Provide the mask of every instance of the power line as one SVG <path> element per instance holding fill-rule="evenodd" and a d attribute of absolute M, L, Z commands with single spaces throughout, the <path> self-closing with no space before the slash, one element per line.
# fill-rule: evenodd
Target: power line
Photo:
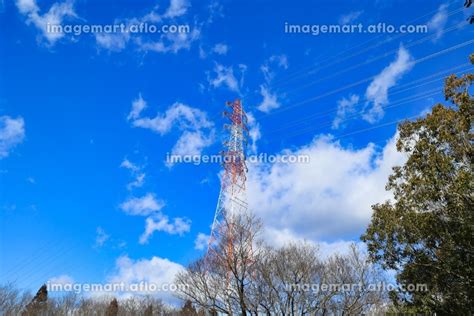
<path fill-rule="evenodd" d="M 307 84 L 299 86 L 286 92 L 291 93 L 295 91 L 307 88 L 318 83 L 320 83 L 332 78 L 336 77 L 340 75 L 359 68 L 377 61 L 394 54 L 398 52 L 399 48 L 392 50 L 383 54 L 372 58 L 339 71 L 331 74 L 323 78 L 318 79 L 311 82 Z M 403 47 L 410 48 L 419 45 L 435 37 L 437 35 L 435 34 L 420 39 L 414 42 L 408 44 Z M 459 28 L 459 24 L 449 29 L 445 30 L 445 34 Z"/>
<path fill-rule="evenodd" d="M 420 94 L 406 98 L 398 100 L 397 101 L 383 107 L 381 108 L 384 110 L 397 107 L 416 101 L 437 95 L 441 93 L 440 89 L 436 88 Z M 282 138 L 286 138 L 285 139 L 306 134 L 307 133 L 314 132 L 318 130 L 322 127 L 324 127 L 332 124 L 333 119 L 321 122 L 316 126 L 312 126 L 297 130 L 290 134 Z M 340 121 L 345 122 L 351 119 L 356 118 L 361 116 L 361 113 L 356 113 L 345 118 Z"/>
<path fill-rule="evenodd" d="M 261 114 L 261 115 L 258 119 L 266 118 L 272 115 L 279 114 L 300 106 L 310 102 L 313 102 L 322 98 L 326 97 L 353 87 L 369 81 L 375 78 L 378 75 L 374 75 L 369 77 L 334 90 L 324 93 L 320 95 L 309 98 L 274 111 L 273 112 Z M 413 61 L 413 64 L 417 64 L 431 59 L 450 52 L 455 50 L 469 45 L 474 43 L 474 40 L 469 40 L 450 47 L 436 52 L 423 57 Z"/>
<path fill-rule="evenodd" d="M 365 48 L 349 55 L 344 56 L 346 57 L 334 61 L 329 63 L 327 62 L 333 60 L 338 56 L 343 55 L 364 44 L 360 44 L 353 47 L 349 49 L 330 58 L 320 62 L 317 66 L 312 66 L 308 67 L 303 71 L 299 71 L 297 72 L 302 73 L 303 77 L 306 76 L 309 71 L 313 73 L 329 67 L 335 65 L 336 65 L 353 57 L 358 56 L 373 49 L 392 41 L 407 35 L 408 33 L 402 33 L 392 37 L 388 37 L 385 41 L 381 41 L 374 45 Z M 302 77 L 301 75 L 299 76 L 291 76 L 288 78 L 274 82 L 273 86 L 275 87 L 281 86 L 282 83 L 287 83 L 294 80 Z M 447 16 L 450 16 L 459 12 L 463 10 L 463 8 L 458 8 L 448 13 Z M 444 33 L 449 32 L 457 28 L 464 23 L 459 24 L 445 30 Z M 433 38 L 437 36 L 436 34 L 429 34 L 421 39 L 426 39 Z M 380 35 L 375 38 L 371 40 L 374 40 L 384 35 Z M 408 24 L 413 23 L 409 22 Z"/>
<path fill-rule="evenodd" d="M 411 86 L 415 83 L 423 82 L 427 79 L 435 77 L 437 78 L 428 82 L 430 83 L 436 81 L 444 77 L 447 73 L 450 73 L 455 70 L 464 71 L 472 69 L 470 63 L 464 63 L 438 72 L 410 82 L 397 86 L 392 89 L 391 95 L 397 94 L 426 84 L 426 82 L 417 86 Z M 277 129 L 278 130 L 286 129 L 290 127 L 295 125 L 295 123 L 306 121 L 312 118 L 328 116 L 330 114 L 337 112 L 337 107 L 336 109 L 332 109 L 322 112 L 313 113 L 313 114 L 305 116 L 304 118 L 291 121 L 286 125 L 281 128 Z M 405 87 L 409 87 L 402 90 L 399 89 Z M 464 69 L 467 65 L 468 69 Z"/>

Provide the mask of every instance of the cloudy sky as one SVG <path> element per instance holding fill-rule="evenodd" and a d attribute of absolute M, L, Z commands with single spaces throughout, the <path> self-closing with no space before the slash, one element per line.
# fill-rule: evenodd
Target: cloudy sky
<path fill-rule="evenodd" d="M 165 160 L 168 154 L 217 155 L 222 148 L 225 101 L 241 98 L 249 117 L 250 132 L 249 153 L 309 155 L 309 164 L 266 163 L 249 165 L 248 196 L 251 209 L 265 222 L 262 237 L 275 246 L 299 239 L 320 243 L 323 252 L 331 252 L 357 240 L 371 217 L 370 205 L 391 198 L 384 188 L 391 167 L 405 160 L 394 148 L 397 121 L 422 115 L 435 103 L 443 101 L 442 86 L 445 75 L 471 70 L 466 58 L 473 48 L 473 30 L 465 21 L 471 11 L 463 9 L 461 1 L 276 1 L 184 0 L 96 1 L 4 0 L 0 2 L 0 178 L 1 250 L 0 283 L 13 282 L 23 289 L 34 289 L 47 280 L 72 280 L 76 282 L 170 282 L 177 271 L 204 252 L 219 192 L 219 164 L 172 164 Z M 397 26 L 409 24 L 429 26 L 427 32 L 408 34 L 285 34 L 285 24 L 376 24 L 380 22 Z M 114 24 L 189 25 L 189 33 L 132 34 L 128 33 L 73 34 L 48 32 L 48 24 Z"/>

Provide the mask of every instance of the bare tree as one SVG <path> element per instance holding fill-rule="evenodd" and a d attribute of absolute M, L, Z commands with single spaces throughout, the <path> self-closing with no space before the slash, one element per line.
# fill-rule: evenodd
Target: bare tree
<path fill-rule="evenodd" d="M 337 254 L 330 257 L 327 261 L 326 265 L 328 273 L 329 283 L 339 287 L 337 293 L 332 298 L 328 306 L 329 310 L 333 313 L 356 314 L 365 314 L 376 309 L 380 309 L 385 303 L 387 298 L 387 294 L 381 286 L 385 280 L 380 269 L 369 261 L 367 256 L 354 244 L 351 244 L 348 254 L 342 255 Z"/>
<path fill-rule="evenodd" d="M 335 255 L 323 260 L 319 255 L 317 246 L 310 243 L 293 243 L 277 249 L 254 242 L 261 227 L 260 221 L 248 214 L 240 214 L 234 218 L 227 218 L 221 225 L 220 238 L 205 256 L 190 264 L 186 271 L 177 275 L 177 282 L 180 286 L 180 297 L 212 313 L 250 315 L 308 315 L 345 314 L 357 314 L 373 312 L 384 306 L 387 292 L 374 290 L 373 286 L 384 280 L 379 270 L 367 260 L 367 256 L 353 244 L 347 254 Z M 253 251 L 248 250 L 250 244 Z"/>
<path fill-rule="evenodd" d="M 311 291 L 311 285 L 320 283 L 325 281 L 326 274 L 324 264 L 318 258 L 318 252 L 316 246 L 306 243 L 297 244 L 293 243 L 278 249 L 267 248 L 258 266 L 258 275 L 255 286 L 256 292 L 255 300 L 260 302 L 260 311 L 269 315 L 305 315 L 310 314 L 312 315 L 321 310 L 330 299 L 334 293 L 328 292 Z"/>
<path fill-rule="evenodd" d="M 245 316 L 252 306 L 252 301 L 249 295 L 255 273 L 256 261 L 259 256 L 260 247 L 257 241 L 258 234 L 261 228 L 261 222 L 249 213 L 240 213 L 226 216 L 218 227 L 219 235 L 219 240 L 212 244 L 210 250 L 205 257 L 189 265 L 188 269 L 177 276 L 177 283 L 182 285 L 180 296 L 210 311 L 219 312 L 230 315 L 239 313 Z"/>
<path fill-rule="evenodd" d="M 54 310 L 54 314 L 59 315 L 72 315 L 76 312 L 78 304 L 77 305 L 78 299 L 78 297 L 76 293 L 72 292 L 70 293 L 65 294 L 67 295 L 62 296 L 50 301 L 49 307 L 49 311 L 52 315 Z"/>
<path fill-rule="evenodd" d="M 28 293 L 22 293 L 15 288 L 13 284 L 8 284 L 0 287 L 0 314 L 7 316 L 13 316 L 20 315 L 25 306 L 32 300 L 32 296 Z"/>

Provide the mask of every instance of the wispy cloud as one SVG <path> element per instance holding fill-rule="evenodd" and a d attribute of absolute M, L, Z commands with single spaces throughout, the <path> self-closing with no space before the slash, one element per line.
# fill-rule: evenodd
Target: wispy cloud
<path fill-rule="evenodd" d="M 70 276 L 65 274 L 57 276 L 48 279 L 48 283 L 52 284 L 61 285 L 70 285 L 75 283 L 74 279 Z"/>
<path fill-rule="evenodd" d="M 163 17 L 168 18 L 173 18 L 184 15 L 187 11 L 190 6 L 190 2 L 187 0 L 171 0 L 170 5 L 165 13 Z"/>
<path fill-rule="evenodd" d="M 201 28 L 197 22 L 192 25 L 182 23 L 189 26 L 190 32 L 164 32 L 158 35 L 156 33 L 152 38 L 143 34 L 130 34 L 129 32 L 113 33 L 96 33 L 95 37 L 98 48 L 116 52 L 124 50 L 128 45 L 132 45 L 138 50 L 144 52 L 171 53 L 177 53 L 182 50 L 189 50 L 193 42 L 200 38 Z M 184 22 L 184 17 L 188 12 L 190 6 L 190 2 L 186 0 L 172 0 L 169 6 L 163 13 L 158 5 L 143 16 L 137 17 L 131 17 L 123 19 L 116 19 L 113 23 L 118 24 L 124 23 L 127 26 L 145 23 L 160 23 L 167 24 L 171 23 L 176 24 L 180 17 Z"/>
<path fill-rule="evenodd" d="M 132 190 L 134 188 L 142 187 L 144 183 L 146 175 L 142 170 L 142 167 L 137 165 L 133 163 L 129 160 L 128 159 L 124 159 L 121 164 L 120 167 L 130 170 L 131 173 L 134 177 L 134 181 L 130 182 L 127 186 L 128 190 Z"/>
<path fill-rule="evenodd" d="M 352 95 L 348 98 L 343 98 L 338 101 L 338 104 L 336 116 L 334 120 L 333 119 L 332 128 L 334 129 L 338 129 L 341 125 L 341 124 L 349 114 L 351 114 L 355 112 L 355 108 L 356 106 L 359 102 L 360 97 L 357 95 Z"/>
<path fill-rule="evenodd" d="M 58 40 L 62 38 L 66 34 L 59 32 L 48 32 L 47 27 L 48 24 L 55 25 L 61 24 L 66 18 L 77 18 L 77 15 L 74 9 L 72 1 L 67 1 L 60 3 L 53 3 L 48 12 L 40 15 L 40 9 L 36 1 L 37 0 L 17 0 L 16 5 L 20 13 L 26 17 L 26 23 L 34 25 L 41 33 L 42 37 L 46 39 L 49 45 L 53 45 Z"/>
<path fill-rule="evenodd" d="M 135 42 L 137 45 L 139 50 L 147 52 L 149 51 L 153 52 L 162 53 L 177 53 L 182 50 L 189 50 L 193 42 L 194 42 L 200 38 L 201 31 L 198 25 L 194 25 L 189 33 L 166 33 L 161 36 L 159 40 L 148 40 L 142 37 L 137 37 Z"/>
<path fill-rule="evenodd" d="M 223 43 L 217 43 L 212 49 L 213 52 L 219 55 L 226 55 L 228 51 L 228 45 L 227 45 Z"/>
<path fill-rule="evenodd" d="M 105 49 L 113 52 L 117 52 L 121 51 L 125 49 L 130 38 L 130 33 L 96 33 L 95 36 L 96 42 L 99 48 Z"/>
<path fill-rule="evenodd" d="M 25 137 L 25 125 L 23 117 L 14 118 L 7 116 L 0 116 L 0 159 L 8 157 L 10 153 L 18 144 L 22 143 Z"/>
<path fill-rule="evenodd" d="M 156 199 L 155 195 L 151 193 L 147 193 L 147 194 L 139 198 L 134 197 L 129 199 L 121 204 L 120 207 L 124 212 L 130 215 L 135 215 L 146 216 L 159 211 L 165 206 L 165 203 L 161 200 Z"/>
<path fill-rule="evenodd" d="M 440 5 L 437 12 L 431 19 L 427 24 L 429 29 L 435 33 L 435 40 L 436 40 L 442 37 L 444 33 L 444 29 L 448 19 L 447 4 L 444 4 Z"/>
<path fill-rule="evenodd" d="M 140 167 L 139 167 L 133 163 L 128 160 L 129 159 L 124 159 L 121 164 L 120 167 L 128 169 L 134 172 L 138 172 L 140 169 Z"/>
<path fill-rule="evenodd" d="M 209 241 L 210 236 L 203 233 L 199 233 L 196 238 L 194 244 L 194 248 L 197 250 L 203 250 L 207 248 Z"/>
<path fill-rule="evenodd" d="M 353 11 L 346 14 L 340 16 L 339 20 L 339 24 L 345 25 L 343 24 L 349 24 L 354 22 L 365 12 L 362 10 L 358 10 L 360 11 Z"/>
<path fill-rule="evenodd" d="M 281 104 L 278 99 L 278 97 L 276 93 L 271 92 L 269 87 L 265 85 L 261 85 L 260 88 L 260 93 L 263 98 L 261 102 L 257 107 L 258 110 L 265 113 L 269 113 L 274 109 L 280 108 Z"/>
<path fill-rule="evenodd" d="M 195 131 L 184 131 L 172 149 L 171 155 L 190 155 L 194 156 L 196 155 L 200 155 L 204 149 L 211 145 L 214 141 L 214 133 L 206 134 L 199 130 Z"/>
<path fill-rule="evenodd" d="M 161 135 L 167 134 L 175 125 L 180 129 L 191 129 L 198 130 L 204 128 L 209 128 L 214 125 L 207 119 L 207 114 L 199 109 L 193 108 L 182 103 L 175 103 L 165 111 L 163 114 L 159 113 L 153 118 L 140 116 L 131 120 L 133 126 L 149 129 Z M 133 107 L 131 114 L 134 110 L 134 109 Z"/>
<path fill-rule="evenodd" d="M 389 102 L 388 97 L 388 90 L 392 87 L 396 85 L 397 81 L 413 67 L 413 59 L 409 52 L 402 46 L 399 47 L 396 59 L 380 72 L 373 80 L 368 87 L 365 94 L 368 108 L 362 117 L 368 122 L 373 123 L 381 119 L 384 114 L 383 106 Z"/>
<path fill-rule="evenodd" d="M 249 136 L 251 141 L 250 145 L 250 149 L 253 153 L 257 153 L 257 141 L 261 138 L 262 134 L 261 133 L 260 126 L 251 112 L 247 112 L 248 125 L 249 131 Z"/>
<path fill-rule="evenodd" d="M 185 218 L 177 217 L 170 220 L 167 215 L 163 214 L 162 210 L 165 205 L 164 201 L 157 199 L 155 195 L 151 193 L 148 193 L 141 197 L 133 197 L 122 203 L 119 207 L 127 214 L 137 216 L 142 216 L 146 217 L 145 222 L 145 229 L 139 240 L 139 244 L 146 244 L 155 231 L 161 231 L 172 235 L 176 234 L 181 235 L 190 231 L 191 221 Z"/>
<path fill-rule="evenodd" d="M 138 98 L 133 101 L 132 104 L 132 109 L 127 118 L 129 120 L 134 120 L 139 118 L 143 110 L 147 107 L 147 103 L 146 102 L 143 98 L 141 94 L 140 92 Z"/>
<path fill-rule="evenodd" d="M 181 103 L 176 103 L 171 106 L 163 113 L 159 113 L 154 117 L 145 117 L 141 114 L 146 107 L 146 103 L 143 99 L 140 94 L 138 98 L 132 102 L 132 109 L 128 116 L 128 119 L 134 127 L 138 127 L 152 130 L 152 131 L 161 135 L 167 135 L 173 128 L 182 132 L 172 150 L 172 154 L 187 155 L 199 155 L 203 150 L 214 142 L 214 124 L 208 118 L 205 112 Z"/>
<path fill-rule="evenodd" d="M 95 247 L 98 248 L 102 247 L 110 238 L 110 234 L 109 236 L 102 227 L 97 227 L 96 232 Z"/>
<path fill-rule="evenodd" d="M 272 91 L 271 87 L 271 83 L 275 76 L 276 72 L 274 68 L 276 64 L 277 68 L 288 69 L 288 59 L 286 55 L 273 55 L 261 65 L 260 69 L 264 77 L 264 83 L 260 85 L 260 93 L 262 97 L 262 101 L 257 107 L 258 110 L 262 112 L 269 113 L 274 109 L 279 108 L 281 104 L 279 100 L 281 96 L 277 92 Z"/>
<path fill-rule="evenodd" d="M 288 59 L 286 55 L 273 55 L 263 63 L 260 67 L 260 69 L 263 75 L 264 75 L 265 83 L 268 84 L 273 80 L 276 73 L 274 66 L 275 65 L 283 69 L 288 69 Z"/>
<path fill-rule="evenodd" d="M 176 235 L 174 234 L 182 235 L 190 231 L 191 220 L 187 219 L 178 217 L 173 219 L 171 222 L 167 216 L 160 214 L 156 214 L 155 216 L 151 216 L 146 219 L 145 232 L 140 236 L 139 243 L 143 244 L 147 243 L 151 235 L 156 231 L 160 231 L 165 232 L 171 235 Z"/>
<path fill-rule="evenodd" d="M 241 86 L 237 78 L 234 73 L 234 68 L 231 66 L 225 66 L 216 62 L 214 67 L 212 75 L 208 72 L 208 81 L 210 86 L 214 88 L 225 87 L 234 92 L 239 93 Z M 241 77 L 243 74 L 241 70 Z"/>

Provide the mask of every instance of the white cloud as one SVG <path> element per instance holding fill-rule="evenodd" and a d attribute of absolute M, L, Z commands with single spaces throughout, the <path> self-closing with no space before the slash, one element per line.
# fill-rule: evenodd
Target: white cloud
<path fill-rule="evenodd" d="M 62 286 L 66 285 L 70 285 L 74 284 L 74 280 L 71 276 L 64 274 L 62 275 L 50 278 L 47 283 L 51 285 L 62 285 Z"/>
<path fill-rule="evenodd" d="M 121 164 L 120 167 L 128 169 L 134 172 L 136 172 L 140 170 L 140 168 L 136 165 L 128 160 L 129 159 L 124 159 Z"/>
<path fill-rule="evenodd" d="M 105 243 L 106 241 L 110 239 L 110 235 L 108 235 L 102 227 L 97 227 L 96 232 L 95 247 L 98 248 L 102 247 Z"/>
<path fill-rule="evenodd" d="M 335 119 L 333 120 L 332 127 L 334 129 L 338 129 L 343 121 L 346 119 L 347 115 L 351 114 L 355 112 L 355 106 L 359 103 L 359 99 L 360 99 L 358 95 L 352 95 L 347 99 L 348 98 L 343 98 L 338 101 L 337 113 Z"/>
<path fill-rule="evenodd" d="M 133 163 L 127 159 L 124 159 L 121 164 L 120 167 L 130 170 L 131 173 L 134 177 L 134 181 L 130 182 L 127 186 L 128 190 L 133 190 L 131 189 L 141 187 L 143 186 L 146 175 L 143 171 L 142 173 L 142 167 L 137 165 Z"/>
<path fill-rule="evenodd" d="M 113 52 L 118 52 L 124 50 L 130 38 L 130 33 L 94 33 L 96 42 L 100 48 L 106 49 Z"/>
<path fill-rule="evenodd" d="M 260 125 L 257 122 L 254 116 L 251 112 L 248 112 L 247 115 L 249 131 L 249 136 L 251 141 L 250 146 L 251 151 L 254 153 L 258 152 L 257 151 L 257 142 L 261 137 Z"/>
<path fill-rule="evenodd" d="M 400 46 L 396 59 L 385 68 L 375 77 L 368 87 L 365 94 L 368 104 L 373 104 L 363 116 L 366 121 L 373 123 L 381 119 L 384 115 L 383 106 L 388 103 L 388 91 L 391 87 L 395 86 L 398 80 L 414 66 L 413 59 L 409 52 L 402 46 Z"/>
<path fill-rule="evenodd" d="M 209 241 L 210 236 L 203 233 L 199 233 L 196 238 L 194 244 L 194 248 L 197 250 L 203 250 L 207 248 Z"/>
<path fill-rule="evenodd" d="M 263 63 L 260 67 L 260 69 L 264 76 L 265 82 L 267 84 L 269 84 L 273 79 L 276 73 L 272 65 L 274 65 L 278 66 L 278 68 L 288 69 L 288 59 L 286 55 L 282 54 L 283 55 L 273 55 Z"/>
<path fill-rule="evenodd" d="M 185 233 L 189 232 L 191 223 L 188 219 L 177 217 L 171 221 L 166 215 L 161 212 L 165 204 L 163 201 L 157 199 L 154 194 L 149 193 L 144 196 L 139 198 L 131 198 L 121 204 L 120 207 L 124 212 L 130 215 L 141 216 L 146 216 L 144 233 L 139 237 L 139 243 L 143 244 L 147 243 L 149 239 L 155 231 L 162 231 L 172 235 L 177 234 L 181 236 Z"/>
<path fill-rule="evenodd" d="M 435 40 L 441 38 L 444 33 L 444 29 L 448 19 L 448 14 L 447 10 L 448 6 L 447 4 L 443 4 L 441 5 L 440 5 L 437 12 L 427 24 L 429 30 L 433 31 L 436 35 L 435 36 Z"/>
<path fill-rule="evenodd" d="M 222 86 L 226 86 L 230 90 L 239 93 L 240 91 L 239 81 L 237 79 L 234 74 L 234 71 L 232 66 L 227 67 L 220 64 L 216 63 L 213 71 L 215 75 L 213 78 L 209 77 L 208 80 L 209 83 L 212 87 L 217 88 Z"/>
<path fill-rule="evenodd" d="M 172 235 L 178 234 L 180 236 L 190 231 L 190 227 L 191 223 L 190 220 L 182 218 L 174 218 L 172 222 L 170 222 L 169 218 L 161 214 L 156 214 L 158 215 L 148 217 L 146 220 L 145 232 L 141 236 L 139 240 L 140 244 L 144 244 L 148 242 L 148 240 L 155 231 L 162 231 Z"/>
<path fill-rule="evenodd" d="M 240 71 L 241 76 L 240 79 L 240 87 L 242 88 L 244 85 L 244 81 L 246 72 L 248 67 L 246 66 L 248 65 L 243 64 L 239 64 L 238 67 Z"/>
<path fill-rule="evenodd" d="M 22 15 L 23 14 L 27 19 L 27 23 L 33 25 L 42 32 L 42 36 L 47 39 L 50 45 L 52 45 L 58 40 L 64 37 L 64 33 L 58 32 L 49 32 L 47 25 L 61 25 L 66 18 L 77 18 L 72 1 L 67 1 L 60 3 L 53 3 L 48 12 L 40 15 L 40 9 L 35 0 L 17 0 L 16 5 Z"/>
<path fill-rule="evenodd" d="M 164 17 L 169 18 L 173 18 L 184 15 L 187 11 L 190 5 L 190 3 L 186 0 L 171 0 L 170 5 L 165 14 L 164 13 Z"/>
<path fill-rule="evenodd" d="M 249 164 L 249 179 L 247 185 L 247 191 L 250 207 L 264 222 L 266 239 L 281 244 L 291 240 L 330 241 L 341 239 L 352 239 L 361 234 L 369 221 L 372 213 L 371 205 L 391 198 L 391 193 L 385 190 L 385 185 L 394 165 L 401 165 L 404 161 L 404 156 L 396 151 L 394 138 L 387 143 L 382 152 L 378 152 L 372 144 L 360 149 L 345 148 L 328 136 L 318 136 L 308 145 L 293 151 L 285 150 L 281 154 L 309 155 L 310 159 L 309 164 L 302 163 L 288 164 L 279 163 L 271 164 Z"/>
<path fill-rule="evenodd" d="M 282 54 L 283 55 L 274 55 L 270 57 L 269 61 L 272 63 L 277 63 L 278 66 L 284 69 L 288 69 L 288 59 L 286 55 Z"/>
<path fill-rule="evenodd" d="M 129 199 L 121 204 L 120 207 L 124 212 L 130 215 L 137 215 L 146 216 L 159 211 L 166 205 L 163 201 L 156 199 L 155 195 L 151 193 L 148 193 L 142 197 L 138 198 L 134 197 Z"/>
<path fill-rule="evenodd" d="M 350 250 L 350 246 L 354 243 L 363 249 L 365 245 L 361 242 L 355 242 L 352 240 L 337 240 L 329 242 L 319 240 L 309 239 L 305 236 L 299 235 L 293 230 L 288 228 L 278 229 L 272 227 L 264 230 L 262 236 L 266 243 L 276 248 L 282 247 L 291 243 L 296 244 L 305 243 L 317 247 L 318 251 L 318 255 L 322 258 L 327 258 L 335 254 L 346 254 Z"/>
<path fill-rule="evenodd" d="M 364 11 L 362 10 L 358 11 L 356 11 L 350 12 L 341 16 L 339 19 L 339 24 L 348 24 L 352 23 L 356 20 L 362 15 Z"/>
<path fill-rule="evenodd" d="M 208 6 L 207 8 L 209 12 L 209 15 L 207 20 L 206 23 L 209 24 L 213 23 L 217 18 L 223 18 L 224 16 L 224 7 L 220 2 L 219 0 L 212 0 Z"/>
<path fill-rule="evenodd" d="M 228 46 L 226 44 L 222 43 L 217 43 L 212 49 L 213 52 L 219 55 L 226 55 L 228 51 Z"/>
<path fill-rule="evenodd" d="M 199 39 L 201 32 L 200 28 L 196 25 L 189 27 L 191 28 L 190 32 L 176 33 L 165 33 L 161 36 L 159 40 L 151 41 L 144 40 L 142 37 L 137 37 L 135 42 L 140 50 L 145 51 L 149 51 L 161 53 L 166 53 L 170 52 L 175 54 L 184 49 L 189 50 L 192 43 Z"/>
<path fill-rule="evenodd" d="M 27 14 L 31 12 L 35 12 L 39 11 L 39 9 L 37 5 L 35 0 L 17 0 L 16 3 L 17 7 L 22 14 Z"/>
<path fill-rule="evenodd" d="M 115 19 L 111 24 L 123 24 L 127 26 L 136 25 L 147 23 L 177 24 L 178 18 L 183 21 L 182 25 L 189 25 L 189 30 L 185 32 L 162 32 L 159 34 L 139 34 L 130 32 L 108 33 L 94 33 L 95 40 L 98 48 L 114 52 L 119 52 L 127 48 L 128 45 L 132 45 L 138 50 L 144 52 L 177 53 L 182 50 L 189 50 L 192 44 L 200 38 L 202 24 L 195 22 L 192 26 L 184 20 L 191 3 L 187 0 L 171 0 L 168 8 L 161 12 L 157 11 L 160 6 L 155 6 L 151 11 L 140 17 L 133 17 L 121 19 Z M 49 10 L 42 14 L 40 8 L 35 0 L 16 0 L 16 5 L 20 13 L 26 17 L 26 23 L 33 25 L 41 32 L 42 37 L 46 39 L 49 45 L 53 45 L 60 39 L 67 35 L 63 32 L 58 32 L 49 30 L 47 25 L 63 25 L 65 20 L 79 19 L 74 9 L 74 0 L 66 0 L 60 3 L 53 3 Z"/>
<path fill-rule="evenodd" d="M 271 92 L 269 88 L 265 85 L 261 85 L 260 88 L 260 92 L 263 98 L 262 102 L 257 106 L 257 109 L 262 112 L 268 113 L 272 110 L 280 107 L 281 105 L 276 94 Z"/>
<path fill-rule="evenodd" d="M 207 53 L 206 52 L 202 46 L 200 46 L 199 49 L 199 58 L 201 59 L 205 59 L 207 57 Z"/>
<path fill-rule="evenodd" d="M 21 116 L 15 119 L 9 116 L 0 116 L 0 159 L 5 158 L 9 155 L 12 149 L 19 144 L 22 143 L 25 137 L 25 125 L 24 120 Z"/>
<path fill-rule="evenodd" d="M 213 123 L 207 117 L 207 113 L 200 110 L 178 102 L 174 104 L 163 113 L 159 113 L 154 117 L 145 117 L 140 115 L 146 106 L 146 102 L 140 97 L 132 103 L 132 109 L 128 117 L 134 127 L 149 129 L 161 135 L 167 134 L 174 128 L 182 132 L 176 143 L 172 149 L 172 154 L 181 155 L 200 155 L 205 148 L 211 145 L 214 141 L 214 134 Z"/>
<path fill-rule="evenodd" d="M 136 175 L 135 180 L 131 182 L 127 185 L 127 189 L 130 190 L 134 189 L 132 188 L 137 188 L 142 187 L 145 181 L 146 174 L 144 173 L 140 173 Z"/>
<path fill-rule="evenodd" d="M 261 65 L 260 69 L 264 77 L 265 84 L 260 85 L 260 93 L 263 98 L 261 102 L 257 107 L 257 109 L 263 112 L 268 113 L 272 110 L 280 107 L 281 105 L 279 100 L 280 96 L 270 88 L 271 82 L 275 76 L 276 72 L 272 67 L 272 64 L 276 64 L 279 68 L 288 69 L 288 59 L 286 55 L 273 55 Z"/>
<path fill-rule="evenodd" d="M 115 270 L 112 274 L 108 276 L 107 281 L 113 284 L 123 283 L 127 285 L 138 284 L 142 282 L 149 285 L 147 289 L 156 288 L 156 291 L 151 291 L 124 293 L 124 295 L 129 294 L 135 295 L 140 294 L 147 294 L 155 296 L 162 299 L 165 302 L 169 304 L 176 304 L 178 300 L 173 296 L 173 292 L 164 290 L 174 283 L 175 278 L 178 273 L 184 270 L 183 266 L 167 259 L 154 256 L 149 259 L 142 259 L 134 260 L 127 256 L 121 256 L 116 261 L 116 265 Z"/>
<path fill-rule="evenodd" d="M 133 34 L 130 37 L 131 32 L 119 33 L 99 33 L 95 34 L 96 42 L 99 48 L 105 49 L 114 52 L 122 51 L 130 44 L 135 46 L 140 51 L 146 52 L 171 53 L 177 53 L 182 50 L 190 49 L 192 43 L 199 39 L 201 33 L 200 26 L 196 24 L 192 25 L 182 22 L 189 26 L 189 32 L 163 32 L 159 34 L 154 33 L 151 37 L 146 34 Z M 177 19 L 186 15 L 190 6 L 189 0 L 171 0 L 169 7 L 163 12 L 158 12 L 159 6 L 155 6 L 152 10 L 143 16 L 123 19 L 114 21 L 115 25 L 122 23 L 128 26 L 144 23 L 149 23 L 176 24 Z"/>
<path fill-rule="evenodd" d="M 116 33 L 94 33 L 95 38 L 98 49 L 104 49 L 113 52 L 119 52 L 125 49 L 129 43 L 131 39 L 130 32 L 118 32 Z M 139 23 L 138 19 L 133 18 L 129 20 L 120 20 L 116 19 L 113 23 L 118 25 L 123 23 L 123 24 L 128 26 L 134 23 Z"/>
<path fill-rule="evenodd" d="M 135 105 L 137 101 L 134 101 L 131 112 L 129 116 L 131 119 L 133 126 L 149 129 L 162 135 L 167 134 L 175 125 L 180 129 L 189 129 L 198 130 L 204 128 L 209 128 L 214 125 L 207 118 L 207 114 L 200 110 L 181 103 L 175 103 L 163 114 L 158 113 L 154 118 L 144 117 L 139 117 L 140 112 L 135 115 L 136 109 Z"/>
<path fill-rule="evenodd" d="M 337 254 L 342 255 L 346 255 L 350 253 L 352 243 L 353 245 L 354 243 L 359 250 L 365 251 L 366 247 L 365 243 L 361 241 L 355 242 L 357 241 L 343 240 L 337 240 L 333 242 L 318 242 L 318 249 L 319 249 L 318 253 L 321 258 L 327 258 L 333 255 Z"/>
<path fill-rule="evenodd" d="M 189 132 L 191 131 L 184 131 L 172 149 L 171 155 L 177 155 L 182 156 L 187 155 L 196 156 L 200 155 L 205 148 L 211 145 L 214 141 L 214 137 L 213 133 L 206 135 L 200 131 Z M 167 162 L 167 166 L 169 167 L 172 165 Z"/>

